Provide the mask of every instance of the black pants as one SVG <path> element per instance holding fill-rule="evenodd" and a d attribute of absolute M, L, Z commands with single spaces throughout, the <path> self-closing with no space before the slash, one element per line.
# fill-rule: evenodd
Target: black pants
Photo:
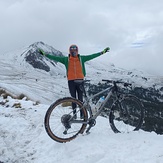
<path fill-rule="evenodd" d="M 71 95 L 73 98 L 77 98 L 79 100 L 83 102 L 83 91 L 81 89 L 81 84 L 84 84 L 82 83 L 75 82 L 75 80 L 69 80 L 68 83 L 69 90 Z M 72 107 L 74 111 L 74 114 L 76 112 L 75 107 L 76 109 L 76 104 L 72 103 Z"/>

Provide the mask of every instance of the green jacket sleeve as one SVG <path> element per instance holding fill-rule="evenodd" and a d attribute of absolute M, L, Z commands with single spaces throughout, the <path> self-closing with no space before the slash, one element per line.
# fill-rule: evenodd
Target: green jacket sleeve
<path fill-rule="evenodd" d="M 63 64 L 65 64 L 67 57 L 54 56 L 52 55 L 47 54 L 46 57 L 52 60 L 59 62 Z"/>
<path fill-rule="evenodd" d="M 93 59 L 100 56 L 101 54 L 101 52 L 98 53 L 87 55 L 80 56 L 83 61 L 85 62 Z"/>

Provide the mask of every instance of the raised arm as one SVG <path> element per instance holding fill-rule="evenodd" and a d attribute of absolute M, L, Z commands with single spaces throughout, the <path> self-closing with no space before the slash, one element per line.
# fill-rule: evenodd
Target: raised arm
<path fill-rule="evenodd" d="M 101 55 L 107 53 L 105 52 L 109 52 L 110 48 L 108 47 L 106 48 L 102 51 L 97 53 L 91 54 L 86 56 L 86 55 L 81 56 L 81 58 L 82 58 L 84 62 L 88 61 L 100 56 Z"/>
<path fill-rule="evenodd" d="M 48 54 L 47 54 L 41 49 L 39 49 L 39 53 L 44 56 L 45 56 L 50 59 L 61 63 L 65 64 L 65 60 L 67 58 L 63 56 L 64 57 L 60 56 L 56 56 Z"/>

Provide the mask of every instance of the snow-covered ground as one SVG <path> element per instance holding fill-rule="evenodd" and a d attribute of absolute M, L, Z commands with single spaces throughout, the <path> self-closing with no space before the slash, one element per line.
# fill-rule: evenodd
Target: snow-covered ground
<path fill-rule="evenodd" d="M 131 163 L 163 163 L 163 145 L 162 147 L 163 136 L 152 132 L 151 133 L 140 130 L 141 131 L 134 132 L 127 134 L 114 134 L 109 125 L 108 119 L 100 117 L 97 119 L 97 123 L 95 127 L 91 129 L 91 133 L 88 135 L 80 135 L 72 141 L 64 144 L 53 141 L 47 134 L 44 128 L 44 119 L 45 113 L 49 105 L 41 104 L 35 106 L 35 102 L 23 100 L 18 100 L 8 97 L 8 102 L 3 106 L 0 105 L 0 161 L 6 163 L 55 163 L 53 162 L 62 163 Z M 21 108 L 12 107 L 16 103 L 21 103 Z M 0 101 L 4 101 L 1 96 Z"/>
<path fill-rule="evenodd" d="M 30 100 L 22 99 L 24 100 L 13 99 L 8 96 L 7 101 L 0 97 L 0 102 L 6 102 L 4 106 L 0 104 L 0 162 L 7 163 L 88 163 L 163 163 L 163 148 L 162 144 L 163 140 L 163 135 L 158 135 L 154 132 L 150 133 L 141 130 L 127 134 L 114 134 L 109 125 L 108 119 L 100 117 L 97 119 L 97 123 L 95 127 L 91 129 L 91 133 L 88 135 L 80 135 L 74 140 L 65 144 L 58 143 L 52 140 L 47 134 L 44 127 L 44 116 L 49 105 L 57 99 L 62 97 L 69 96 L 67 81 L 65 77 L 65 67 L 59 64 L 54 74 L 50 74 L 41 70 L 35 69 L 26 64 L 21 61 L 21 64 L 15 60 L 11 60 L 7 57 L 1 56 L 0 65 L 1 69 L 0 74 L 0 87 L 15 96 L 22 94 L 26 95 Z M 130 72 L 122 69 L 116 68 L 110 63 L 101 63 L 96 59 L 91 61 L 86 65 L 87 71 L 87 79 L 91 79 L 93 83 L 97 83 L 103 79 L 121 79 L 132 82 L 135 84 L 147 87 L 157 83 L 162 83 L 163 79 L 155 77 L 150 77 L 137 70 Z M 12 107 L 16 103 L 21 103 L 21 108 Z M 36 105 L 36 101 L 40 101 L 40 104 Z M 143 80 L 144 77 L 149 80 Z"/>

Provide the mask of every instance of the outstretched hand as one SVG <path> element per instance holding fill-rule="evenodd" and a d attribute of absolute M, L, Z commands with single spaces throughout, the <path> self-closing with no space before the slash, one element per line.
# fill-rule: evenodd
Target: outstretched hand
<path fill-rule="evenodd" d="M 41 55 L 45 56 L 46 54 L 42 49 L 38 49 L 38 51 Z"/>
<path fill-rule="evenodd" d="M 101 53 L 102 54 L 107 53 L 105 52 L 109 52 L 110 48 L 108 47 L 104 49 Z"/>

